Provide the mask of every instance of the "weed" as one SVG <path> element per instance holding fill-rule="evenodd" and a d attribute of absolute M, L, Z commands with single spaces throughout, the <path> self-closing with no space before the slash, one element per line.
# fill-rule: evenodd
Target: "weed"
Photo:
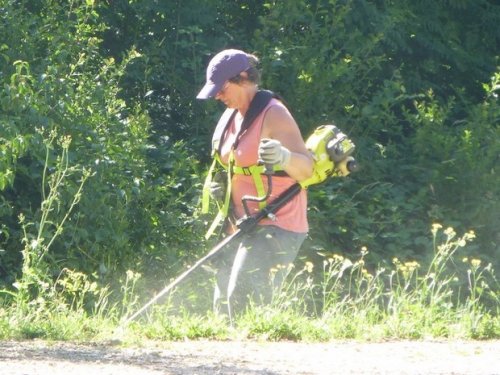
<path fill-rule="evenodd" d="M 227 317 L 212 313 L 196 314 L 173 305 L 172 295 L 164 303 L 153 306 L 149 314 L 131 322 L 125 330 L 124 341 L 128 343 L 144 340 L 162 340 L 250 338 L 254 339 L 306 341 L 327 341 L 333 339 L 349 339 L 376 340 L 389 338 L 420 339 L 429 337 L 471 339 L 488 339 L 500 337 L 499 285 L 491 265 L 484 265 L 478 258 L 466 257 L 457 263 L 457 251 L 475 238 L 471 231 L 458 238 L 452 228 L 444 229 L 436 224 L 432 230 L 434 241 L 434 256 L 427 267 L 416 262 L 393 259 L 392 266 L 371 271 L 366 270 L 364 259 L 368 251 L 364 248 L 359 259 L 352 260 L 336 254 L 325 259 L 319 277 L 313 277 L 316 271 L 311 263 L 306 263 L 302 269 L 290 273 L 287 281 L 276 292 L 270 305 L 251 305 L 230 325 Z M 31 284 L 20 285 L 15 293 L 3 291 L 2 296 L 15 302 L 0 304 L 0 337 L 67 339 L 107 338 L 110 330 L 120 317 L 126 316 L 137 307 L 138 299 L 136 285 L 140 275 L 131 271 L 127 272 L 122 283 L 120 303 L 108 307 L 110 292 L 106 287 L 100 287 L 86 275 L 65 268 L 53 282 L 40 276 L 43 268 L 33 270 L 29 267 Z M 36 294 L 28 287 L 33 285 L 36 279 Z"/>
<path fill-rule="evenodd" d="M 499 336 L 499 288 L 491 264 L 481 268 L 481 261 L 477 259 L 468 260 L 470 267 L 466 270 L 467 290 L 465 295 L 460 295 L 459 280 L 464 278 L 464 273 L 456 269 L 454 257 L 459 249 L 475 238 L 474 232 L 468 232 L 458 239 L 453 228 L 442 229 L 442 225 L 436 224 L 432 227 L 434 246 L 434 255 L 427 268 L 414 261 L 404 261 L 394 258 L 392 269 L 379 268 L 373 272 L 366 270 L 364 259 L 368 249 L 362 250 L 360 259 L 354 261 L 339 255 L 334 255 L 324 260 L 318 283 L 314 281 L 312 263 L 306 263 L 304 268 L 291 275 L 287 283 L 277 290 L 272 305 L 264 309 L 252 308 L 240 322 L 251 336 L 265 336 L 271 339 L 304 339 L 304 330 L 298 327 L 306 327 L 313 336 L 320 340 L 325 337 L 354 339 L 393 338 L 419 339 L 425 337 L 494 338 Z M 319 330 L 310 328 L 310 320 L 315 321 Z"/>

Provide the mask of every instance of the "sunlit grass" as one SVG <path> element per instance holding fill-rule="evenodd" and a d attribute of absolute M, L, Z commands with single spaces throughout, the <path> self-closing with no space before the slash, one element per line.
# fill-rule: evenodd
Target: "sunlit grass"
<path fill-rule="evenodd" d="M 291 282 L 284 287 L 277 296 L 274 303 L 275 311 L 280 314 L 303 312 L 300 318 L 309 312 L 309 318 L 321 323 L 322 331 L 318 337 L 365 339 L 395 338 L 418 339 L 430 337 L 473 338 L 498 338 L 500 334 L 500 294 L 498 281 L 490 264 L 483 266 L 481 260 L 465 258 L 457 266 L 456 253 L 476 236 L 471 231 L 458 238 L 452 228 L 442 229 L 441 225 L 435 224 L 432 229 L 434 241 L 434 256 L 427 268 L 414 261 L 404 261 L 394 258 L 390 268 L 379 268 L 374 271 L 367 270 L 364 259 L 368 251 L 364 248 L 359 260 L 351 260 L 337 254 L 324 259 L 319 281 L 310 263 L 306 263 L 303 269 L 293 275 Z M 298 339 L 310 335 L 310 331 L 303 334 L 293 333 Z"/>
<path fill-rule="evenodd" d="M 365 262 L 368 250 L 364 248 L 359 259 L 350 259 L 338 254 L 325 257 L 320 271 L 308 262 L 299 270 L 291 270 L 289 279 L 275 294 L 273 302 L 266 306 L 251 306 L 231 323 L 227 317 L 209 312 L 195 313 L 173 303 L 180 298 L 171 298 L 156 305 L 150 311 L 121 329 L 119 340 L 125 344 L 137 344 L 144 340 L 164 341 L 204 339 L 219 340 L 238 339 L 313 341 L 326 341 L 336 339 L 350 339 L 365 340 L 446 338 L 455 339 L 491 339 L 500 337 L 500 299 L 499 284 L 491 265 L 471 256 L 458 256 L 457 252 L 475 238 L 471 231 L 458 238 L 453 229 L 436 225 L 431 229 L 434 240 L 433 259 L 426 265 L 410 260 L 392 259 L 392 265 L 369 270 Z M 64 269 L 56 280 L 37 279 L 37 294 L 27 299 L 26 288 L 19 287 L 17 291 L 0 292 L 0 338 L 94 341 L 113 339 L 118 324 L 140 307 L 137 288 L 141 275 L 128 270 L 121 281 L 122 288 L 111 304 L 111 291 L 98 285 L 82 273 Z"/>

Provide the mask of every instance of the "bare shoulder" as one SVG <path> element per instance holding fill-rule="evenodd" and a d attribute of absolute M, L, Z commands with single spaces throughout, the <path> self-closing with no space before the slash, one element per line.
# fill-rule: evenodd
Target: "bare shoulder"
<path fill-rule="evenodd" d="M 266 112 L 263 125 L 262 134 L 263 137 L 274 138 L 279 139 L 279 135 L 290 133 L 294 133 L 300 135 L 299 128 L 295 120 L 287 108 L 283 105 L 271 105 Z"/>
<path fill-rule="evenodd" d="M 278 140 L 291 151 L 300 153 L 306 155 L 310 155 L 307 151 L 298 125 L 288 109 L 282 105 L 273 105 L 267 110 L 264 119 L 261 136 L 263 138 L 269 138 Z"/>

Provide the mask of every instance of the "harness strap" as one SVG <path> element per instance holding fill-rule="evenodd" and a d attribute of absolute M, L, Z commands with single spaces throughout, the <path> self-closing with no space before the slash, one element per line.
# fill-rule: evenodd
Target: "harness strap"
<path fill-rule="evenodd" d="M 207 175 L 204 182 L 202 193 L 202 207 L 201 211 L 204 215 L 205 214 L 209 212 L 210 192 L 210 187 L 211 185 L 215 167 L 217 163 L 216 159 L 214 159 L 210 167 Z"/>
<path fill-rule="evenodd" d="M 229 161 L 226 186 L 225 195 L 222 204 L 215 200 L 217 205 L 218 211 L 216 217 L 207 231 L 204 238 L 208 239 L 212 235 L 218 226 L 228 215 L 231 198 L 231 185 L 232 175 L 229 171 L 234 168 L 234 154 L 232 149 L 229 156 Z M 212 180 L 213 172 L 217 164 L 220 163 L 220 159 L 217 154 L 213 161 L 204 184 L 202 198 L 202 213 L 209 213 L 210 191 L 210 187 Z"/>
<path fill-rule="evenodd" d="M 253 181 L 255 186 L 258 197 L 262 197 L 266 196 L 266 192 L 263 181 L 262 176 L 265 171 L 265 165 L 250 165 L 252 166 L 245 167 L 233 166 L 233 174 L 240 174 L 248 176 L 252 176 Z M 287 176 L 282 167 L 278 165 L 274 165 L 273 168 L 275 176 Z M 263 209 L 267 204 L 266 200 L 259 202 L 259 209 Z"/>
<path fill-rule="evenodd" d="M 262 111 L 272 98 L 277 96 L 273 92 L 265 90 L 259 90 L 253 99 L 241 125 L 240 131 L 237 135 L 229 155 L 228 166 L 224 166 L 220 159 L 220 150 L 222 142 L 237 111 L 233 109 L 227 109 L 220 118 L 213 135 L 212 142 L 212 150 L 214 158 L 205 181 L 202 196 L 202 213 L 208 213 L 209 209 L 210 193 L 210 187 L 212 179 L 217 163 L 220 163 L 227 171 L 228 182 L 227 180 L 225 198 L 221 207 L 217 201 L 218 211 L 217 216 L 204 237 L 209 238 L 221 221 L 227 217 L 231 200 L 231 185 L 232 175 L 241 171 L 245 174 L 249 172 L 253 179 L 258 196 L 265 196 L 265 190 L 261 175 L 264 171 L 264 166 L 238 167 L 234 166 L 234 151 L 237 147 L 240 139 L 246 132 L 255 119 Z M 265 208 L 266 202 L 259 202 L 259 209 Z"/>
<path fill-rule="evenodd" d="M 258 174 L 264 174 L 265 170 L 265 166 L 263 165 L 252 165 L 247 167 L 233 166 L 233 173 L 236 174 L 241 174 L 249 176 L 251 175 Z M 282 167 L 278 165 L 273 165 L 273 169 L 276 175 L 280 176 L 287 175 L 284 171 Z M 282 173 L 279 172 L 284 172 Z"/>

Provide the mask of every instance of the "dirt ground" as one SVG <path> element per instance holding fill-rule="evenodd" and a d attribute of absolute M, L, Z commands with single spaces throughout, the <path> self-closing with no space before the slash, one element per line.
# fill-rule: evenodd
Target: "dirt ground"
<path fill-rule="evenodd" d="M 401 341 L 376 343 L 340 342 L 323 343 L 257 342 L 234 342 L 196 341 L 157 343 L 151 343 L 139 348 L 122 348 L 117 346 L 93 345 L 81 345 L 65 343 L 50 343 L 39 341 L 17 342 L 0 342 L 0 375 L 33 375 L 37 374 L 64 375 L 197 375 L 217 374 L 268 375 L 289 374 L 297 375 L 314 374 L 332 375 L 337 374 L 391 374 L 398 375 L 409 374 L 500 375 L 500 341 L 473 342 L 441 341 Z"/>

